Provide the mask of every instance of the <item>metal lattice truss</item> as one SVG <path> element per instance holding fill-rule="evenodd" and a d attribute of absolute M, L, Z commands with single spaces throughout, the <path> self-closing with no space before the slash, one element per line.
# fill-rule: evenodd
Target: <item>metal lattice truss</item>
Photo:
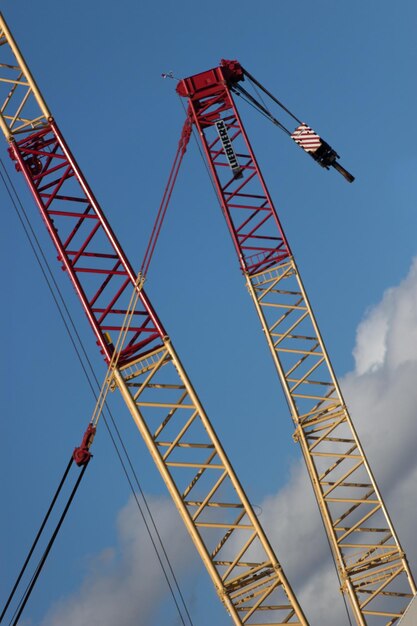
<path fill-rule="evenodd" d="M 3 132 L 7 138 L 29 130 L 35 129 L 46 124 L 50 118 L 50 114 L 35 82 L 24 62 L 23 58 L 2 16 L 0 14 L 0 124 Z"/>
<path fill-rule="evenodd" d="M 42 129 L 26 135 L 18 141 L 12 140 L 10 150 L 11 157 L 17 162 L 17 168 L 23 172 L 35 198 L 49 232 L 59 253 L 59 260 L 69 276 L 80 299 L 107 362 L 112 358 L 113 348 L 109 340 L 115 340 L 121 330 L 128 307 L 128 302 L 135 284 L 135 275 L 114 234 L 56 124 L 52 121 Z M 121 362 L 128 361 L 145 350 L 149 350 L 160 344 L 165 332 L 158 322 L 145 293 L 141 291 L 133 315 L 133 319 L 127 332 L 128 340 L 123 347 L 119 358 Z"/>
<path fill-rule="evenodd" d="M 169 341 L 164 348 L 116 372 L 115 380 L 187 527 L 213 581 L 219 595 L 235 624 L 261 625 L 270 624 L 307 624 L 255 514 L 205 413 Z"/>
<path fill-rule="evenodd" d="M 396 537 L 383 502 L 370 470 L 342 396 L 293 259 L 262 273 L 248 277 L 247 284 L 257 309 L 264 331 L 287 397 L 296 429 L 294 437 L 300 443 L 327 531 L 330 537 L 344 590 L 349 592 L 357 604 L 357 623 L 378 624 L 394 624 L 401 616 L 414 594 L 413 583 L 405 557 Z"/>
<path fill-rule="evenodd" d="M 235 624 L 257 626 L 308 625 L 271 547 L 218 440 L 164 329 L 90 188 L 53 119 L 50 115 L 22 57 L 0 15 L 0 86 L 6 89 L 0 114 L 0 125 L 9 143 L 10 155 L 25 178 L 58 253 L 58 259 L 72 282 L 107 363 L 112 364 L 115 353 L 114 340 L 123 333 L 126 338 L 118 353 L 118 368 L 113 369 L 112 375 L 145 441 L 223 602 Z M 130 309 L 132 289 L 137 291 L 134 310 Z M 127 316 L 132 320 L 129 327 L 124 326 Z"/>
<path fill-rule="evenodd" d="M 396 623 L 416 592 L 414 581 L 348 413 L 283 230 L 238 113 L 232 94 L 233 84 L 240 79 L 238 62 L 223 61 L 222 66 L 180 81 L 176 91 L 187 98 L 189 103 L 187 122 L 197 126 L 212 177 L 249 291 L 255 304 L 288 401 L 296 428 L 295 437 L 300 443 L 338 569 L 342 591 L 348 595 L 354 617 L 360 626 L 389 626 Z"/>

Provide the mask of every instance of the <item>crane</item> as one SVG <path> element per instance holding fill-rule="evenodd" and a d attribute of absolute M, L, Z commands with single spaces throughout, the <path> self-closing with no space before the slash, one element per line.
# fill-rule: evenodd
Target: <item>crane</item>
<path fill-rule="evenodd" d="M 291 113 L 237 61 L 222 60 L 219 66 L 180 80 L 176 90 L 188 103 L 185 127 L 196 129 L 250 296 L 254 304 L 284 392 L 295 428 L 294 438 L 300 445 L 337 567 L 342 592 L 348 597 L 357 626 L 391 626 L 398 622 L 417 591 L 413 576 L 351 419 L 292 252 L 243 125 L 236 102 L 238 97 L 246 100 L 279 127 L 326 169 L 335 168 L 351 183 L 354 177 L 339 164 L 337 153 L 308 126 Z M 242 84 L 247 79 L 297 122 L 297 128 L 291 132 L 271 113 L 270 108 L 255 98 Z"/>
<path fill-rule="evenodd" d="M 212 580 L 220 598 L 235 625 L 287 624 L 307 626 L 308 622 L 260 523 L 163 325 L 145 292 L 140 278 L 135 273 L 47 105 L 2 15 L 0 16 L 0 127 L 8 143 L 9 154 L 28 185 L 57 252 L 59 262 L 71 281 L 92 329 L 105 362 L 113 365 L 108 376 L 111 388 L 119 391 L 144 440 Z M 113 361 L 115 338 L 123 331 L 126 314 L 131 317 L 124 343 L 117 349 L 117 361 Z M 133 311 L 129 310 L 132 292 L 136 302 Z"/>

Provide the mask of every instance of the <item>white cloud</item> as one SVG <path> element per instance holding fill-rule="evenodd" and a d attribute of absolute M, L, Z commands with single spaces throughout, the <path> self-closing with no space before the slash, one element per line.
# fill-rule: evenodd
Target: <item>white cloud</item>
<path fill-rule="evenodd" d="M 90 570 L 81 587 L 76 593 L 53 606 L 41 626 L 73 626 L 77 624 L 93 626 L 131 626 L 150 623 L 160 604 L 168 594 L 168 588 L 143 523 L 139 519 L 135 501 L 133 496 L 118 515 L 118 549 L 106 549 L 93 559 Z M 180 574 L 186 567 L 190 567 L 192 548 L 178 514 L 174 509 L 173 504 L 165 498 L 151 500 L 150 505 L 176 574 Z M 175 608 L 171 612 L 175 617 Z"/>
<path fill-rule="evenodd" d="M 387 349 L 386 342 L 388 327 L 387 311 L 377 307 L 369 312 L 366 318 L 362 321 L 357 330 L 357 343 L 354 350 L 354 354 L 356 365 L 356 373 L 361 374 L 375 370 L 383 364 Z"/>
<path fill-rule="evenodd" d="M 357 375 L 365 374 L 385 365 L 389 369 L 393 370 L 399 365 L 408 361 L 415 361 L 417 357 L 415 347 L 417 343 L 417 294 L 416 290 L 417 272 L 417 261 L 414 261 L 407 277 L 399 286 L 387 290 L 380 303 L 369 312 L 359 326 L 357 332 L 357 340 L 354 352 Z"/>
<path fill-rule="evenodd" d="M 341 380 L 341 385 L 357 430 L 383 496 L 388 505 L 398 533 L 412 565 L 417 560 L 417 547 L 415 543 L 415 530 L 417 518 L 417 456 L 415 452 L 417 443 L 417 259 L 412 265 L 409 274 L 399 285 L 386 291 L 380 302 L 367 313 L 358 328 L 354 352 L 355 369 Z M 324 531 L 303 461 L 301 459 L 293 468 L 290 482 L 274 497 L 270 497 L 262 504 L 263 512 L 262 521 L 277 548 L 287 574 L 310 622 L 328 626 L 347 623 L 329 548 L 324 538 Z"/>

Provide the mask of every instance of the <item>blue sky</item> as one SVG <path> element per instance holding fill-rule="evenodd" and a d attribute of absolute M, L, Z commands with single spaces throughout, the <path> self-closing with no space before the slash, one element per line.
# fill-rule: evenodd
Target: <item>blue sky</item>
<path fill-rule="evenodd" d="M 47 102 L 135 267 L 139 267 L 175 152 L 184 114 L 175 90 L 175 81 L 161 79 L 161 73 L 172 70 L 177 77 L 187 76 L 217 65 L 221 57 L 236 59 L 340 152 L 342 164 L 357 177 L 350 186 L 337 173 L 322 170 L 277 130 L 244 105 L 240 110 L 299 266 L 338 375 L 348 377 L 357 365 L 352 354 L 358 326 L 372 307 L 378 306 L 382 318 L 388 309 L 382 293 L 405 278 L 417 249 L 416 125 L 417 90 L 415 85 L 417 8 L 411 0 L 397 5 L 384 1 L 342 3 L 277 0 L 232 3 L 213 1 L 209 6 L 191 2 L 121 3 L 41 0 L 26 4 L 5 0 L 1 7 Z M 260 504 L 275 495 L 297 473 L 298 451 L 291 438 L 291 424 L 255 314 L 240 276 L 235 254 L 196 145 L 190 144 L 148 278 L 147 292 L 170 335 L 253 503 Z M 1 308 L 2 352 L 1 496 L 8 513 L 0 519 L 1 552 L 0 579 L 9 587 L 74 446 L 78 443 L 95 404 L 46 286 L 3 188 L 0 189 L 3 220 L 0 243 L 4 301 Z M 105 430 L 100 431 L 94 445 L 95 458 L 26 613 L 28 625 L 54 624 L 47 615 L 56 602 L 75 593 L 100 562 L 112 572 L 123 566 L 122 538 L 130 535 L 130 493 Z M 196 625 L 229 624 L 204 574 L 194 575 L 200 567 L 184 539 L 185 560 L 175 557 Z M 44 246 L 100 378 L 105 372 L 89 328 L 59 266 L 21 178 L 15 174 L 4 149 L 2 153 Z M 164 511 L 165 489 L 122 405 L 114 405 L 143 486 L 159 512 Z M 155 583 L 166 623 L 176 624 L 176 612 L 155 572 Z M 300 579 L 298 568 L 278 545 L 278 556 L 290 566 L 289 579 Z M 132 623 L 158 624 L 161 618 L 150 606 L 145 622 L 133 615 Z M 141 529 L 147 563 L 153 557 Z M 138 589 L 147 571 L 138 570 Z"/>

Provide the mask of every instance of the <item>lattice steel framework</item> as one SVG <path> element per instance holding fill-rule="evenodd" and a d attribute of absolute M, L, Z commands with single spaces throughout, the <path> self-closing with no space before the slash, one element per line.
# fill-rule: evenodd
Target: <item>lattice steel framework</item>
<path fill-rule="evenodd" d="M 2 16 L 0 18 L 0 125 L 9 143 L 9 152 L 28 183 L 58 253 L 59 260 L 74 285 L 106 361 L 110 362 L 114 350 L 112 341 L 122 329 L 132 290 L 137 289 L 138 297 L 131 325 L 117 365 L 110 374 L 113 387 L 119 389 L 141 433 L 226 608 L 235 624 L 256 626 L 292 624 L 307 626 L 307 622 L 278 561 L 171 343 L 113 232 L 48 109 Z"/>
<path fill-rule="evenodd" d="M 398 540 L 346 406 L 292 254 L 238 113 L 232 93 L 234 85 L 243 78 L 242 67 L 235 61 L 222 61 L 221 66 L 180 81 L 176 91 L 189 101 L 186 124 L 195 126 L 200 137 L 223 212 L 235 246 L 248 289 L 256 308 L 296 426 L 294 437 L 300 444 L 337 565 L 342 589 L 349 598 L 356 622 L 362 626 L 391 626 L 397 622 L 416 592 L 415 584 L 404 553 Z"/>

